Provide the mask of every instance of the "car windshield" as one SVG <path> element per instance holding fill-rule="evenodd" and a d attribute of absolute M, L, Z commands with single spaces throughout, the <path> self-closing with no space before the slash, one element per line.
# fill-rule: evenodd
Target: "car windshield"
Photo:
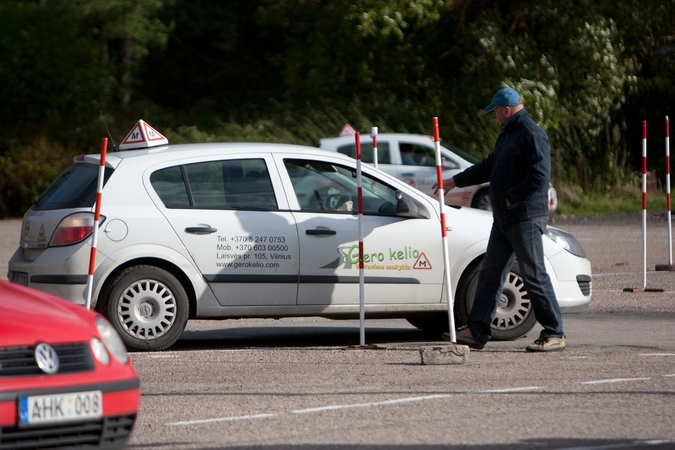
<path fill-rule="evenodd" d="M 80 163 L 75 163 L 70 166 L 57 177 L 37 200 L 33 201 L 33 209 L 38 211 L 43 210 L 65 209 L 72 208 L 92 207 L 95 203 L 99 170 L 100 166 L 96 164 Z M 113 169 L 105 168 L 104 185 L 113 173 Z"/>
<path fill-rule="evenodd" d="M 449 150 L 470 163 L 475 164 L 479 162 L 478 159 L 469 154 L 465 151 L 459 148 L 449 144 L 441 139 L 441 145 L 445 148 Z"/>

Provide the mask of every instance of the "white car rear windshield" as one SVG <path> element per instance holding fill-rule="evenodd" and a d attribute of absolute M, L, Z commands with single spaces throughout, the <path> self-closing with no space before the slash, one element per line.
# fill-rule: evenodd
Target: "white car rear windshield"
<path fill-rule="evenodd" d="M 73 208 L 92 207 L 95 203 L 99 170 L 99 165 L 84 163 L 74 163 L 60 174 L 51 184 L 38 199 L 34 201 L 32 209 L 38 211 L 43 210 L 66 209 Z M 104 183 L 108 180 L 113 170 L 107 167 L 105 170 Z"/>

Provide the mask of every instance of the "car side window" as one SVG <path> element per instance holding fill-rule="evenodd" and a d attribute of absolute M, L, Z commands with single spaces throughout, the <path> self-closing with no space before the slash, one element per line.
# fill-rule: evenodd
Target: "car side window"
<path fill-rule="evenodd" d="M 239 159 L 233 160 L 214 161 L 171 167 L 157 171 L 152 174 L 150 180 L 153 187 L 164 204 L 168 208 L 226 209 L 231 210 L 277 210 L 278 206 L 265 161 L 261 159 Z"/>
<path fill-rule="evenodd" d="M 414 143 L 399 142 L 399 149 L 401 156 L 402 165 L 420 166 L 431 167 L 436 165 L 435 158 L 435 150 L 432 148 Z"/>
<path fill-rule="evenodd" d="M 297 199 L 302 211 L 334 213 L 357 213 L 357 194 L 358 190 L 356 170 L 348 167 L 315 160 L 285 159 L 284 163 L 289 175 Z M 362 173 L 363 214 L 396 216 L 396 190 L 385 184 Z"/>
<path fill-rule="evenodd" d="M 389 164 L 391 163 L 390 159 L 389 144 L 388 142 L 378 142 L 378 163 L 385 164 Z M 361 146 L 361 160 L 365 163 L 373 163 L 374 161 L 373 143 L 363 143 Z M 354 144 L 343 145 L 338 148 L 338 152 L 356 159 L 356 145 Z"/>

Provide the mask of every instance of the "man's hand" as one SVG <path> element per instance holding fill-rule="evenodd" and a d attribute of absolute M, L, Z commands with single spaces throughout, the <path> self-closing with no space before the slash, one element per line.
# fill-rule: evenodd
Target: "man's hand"
<path fill-rule="evenodd" d="M 447 195 L 449 191 L 455 188 L 456 186 L 455 181 L 454 183 L 454 178 L 449 178 L 444 180 L 443 179 L 444 191 L 444 195 Z M 435 196 L 438 192 L 438 183 L 435 183 L 433 186 Z"/>

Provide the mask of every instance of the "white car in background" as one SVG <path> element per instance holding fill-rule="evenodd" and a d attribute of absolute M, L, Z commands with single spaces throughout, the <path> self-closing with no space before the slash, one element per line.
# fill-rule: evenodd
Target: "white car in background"
<path fill-rule="evenodd" d="M 377 167 L 383 171 L 435 198 L 433 186 L 437 183 L 435 156 L 435 144 L 432 137 L 418 134 L 384 133 L 377 135 Z M 466 206 L 487 210 L 492 210 L 489 195 L 489 183 L 452 189 L 445 196 L 445 204 Z M 448 178 L 475 164 L 479 161 L 462 150 L 441 141 L 441 154 L 443 177 Z M 355 141 L 354 135 L 320 139 L 320 148 L 345 154 L 356 158 Z M 365 133 L 360 135 L 362 162 L 374 164 L 373 138 Z M 553 213 L 557 207 L 557 196 L 552 184 L 549 189 L 549 214 Z"/>
<path fill-rule="evenodd" d="M 316 316 L 339 319 L 360 317 L 357 161 L 339 153 L 295 145 L 252 143 L 210 143 L 206 144 L 166 145 L 107 153 L 92 295 L 92 306 L 110 320 L 130 350 L 160 350 L 170 347 L 179 337 L 189 319 L 266 318 Z M 405 318 L 415 326 L 440 332 L 448 329 L 439 202 L 390 175 L 364 164 L 362 179 L 366 318 Z M 86 302 L 100 154 L 80 156 L 54 181 L 24 215 L 19 246 L 9 262 L 8 279 L 82 304 Z M 444 206 L 448 231 L 449 261 L 457 324 L 463 324 L 471 305 L 492 222 L 491 214 L 476 209 Z M 563 312 L 586 311 L 591 299 L 591 266 L 577 240 L 570 234 L 549 226 L 544 242 L 546 265 Z M 493 327 L 495 339 L 515 339 L 530 330 L 536 321 L 516 263 L 508 278 Z"/>

